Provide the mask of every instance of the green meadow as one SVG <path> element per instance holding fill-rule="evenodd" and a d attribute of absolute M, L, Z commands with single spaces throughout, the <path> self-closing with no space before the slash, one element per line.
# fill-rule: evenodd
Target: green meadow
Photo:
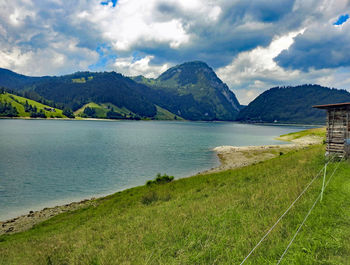
<path fill-rule="evenodd" d="M 124 107 L 119 107 L 113 104 L 109 103 L 105 103 L 99 104 L 92 102 L 86 104 L 79 109 L 74 112 L 77 118 L 84 117 L 84 110 L 88 107 L 95 110 L 95 116 L 98 118 L 107 118 L 107 113 L 111 110 L 129 118 L 137 115 L 131 111 Z M 153 119 L 158 120 L 185 120 L 179 116 L 172 113 L 167 110 L 156 105 L 157 113 L 153 118 Z"/>
<path fill-rule="evenodd" d="M 25 112 L 25 105 L 27 101 L 29 105 L 37 108 L 37 111 L 43 110 L 47 118 L 68 118 L 62 114 L 62 110 L 55 108 L 55 112 L 51 111 L 45 110 L 45 108 L 51 108 L 51 107 L 40 103 L 36 101 L 12 94 L 8 93 L 3 93 L 5 94 L 0 94 L 0 102 L 4 102 L 11 103 L 12 106 L 16 108 L 18 113 L 18 117 L 25 117 L 29 118 L 31 116 L 30 112 Z M 84 110 L 88 107 L 94 110 L 95 114 L 93 115 L 97 118 L 107 118 L 107 113 L 112 110 L 128 118 L 133 117 L 137 115 L 124 107 L 119 107 L 113 104 L 109 103 L 105 103 L 99 104 L 92 102 L 86 104 L 79 109 L 74 112 L 77 119 L 85 118 L 88 116 L 84 115 Z M 179 116 L 174 114 L 163 108 L 156 106 L 157 110 L 157 114 L 152 119 L 159 120 L 185 120 Z M 75 82 L 83 82 L 79 79 L 78 81 L 76 80 Z"/>
<path fill-rule="evenodd" d="M 17 109 L 18 115 L 20 117 L 30 117 L 30 112 L 25 112 L 25 104 L 27 100 L 28 104 L 36 107 L 38 111 L 43 110 L 47 118 L 66 118 L 66 116 L 62 114 L 62 110 L 55 108 L 55 112 L 45 110 L 45 108 L 52 108 L 49 106 L 45 105 L 33 100 L 28 99 L 23 97 L 8 93 L 3 93 L 5 94 L 0 94 L 0 101 L 9 103 Z"/>
<path fill-rule="evenodd" d="M 161 106 L 156 105 L 157 111 L 157 113 L 155 117 L 153 117 L 157 120 L 175 120 L 173 119 L 180 120 L 184 120 L 183 118 L 179 116 L 172 113 L 165 109 L 160 107 Z"/>
<path fill-rule="evenodd" d="M 0 236 L 0 264 L 239 264 L 261 238 L 289 206 L 312 179 L 318 174 L 325 163 L 325 145 L 314 145 L 289 152 L 269 160 L 241 168 L 212 174 L 198 175 L 173 181 L 168 183 L 139 186 L 96 200 L 93 206 L 58 215 L 22 233 Z M 281 264 L 350 264 L 350 164 L 346 161 L 329 163 L 327 180 L 338 165 L 338 168 L 325 191 L 323 201 L 317 204 L 291 246 Z M 247 260 L 244 264 L 276 264 L 278 260 L 319 194 L 322 183 L 321 175 L 270 234 Z"/>

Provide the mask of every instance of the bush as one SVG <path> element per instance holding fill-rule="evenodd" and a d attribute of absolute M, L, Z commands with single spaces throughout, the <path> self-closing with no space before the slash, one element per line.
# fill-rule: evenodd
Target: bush
<path fill-rule="evenodd" d="M 73 109 L 68 108 L 64 108 L 62 114 L 68 117 L 69 118 L 75 118 L 74 114 L 72 110 Z"/>
<path fill-rule="evenodd" d="M 122 114 L 115 112 L 112 110 L 108 112 L 107 111 L 106 117 L 109 119 L 123 119 L 125 118 Z"/>
<path fill-rule="evenodd" d="M 41 108 L 39 112 L 35 111 L 30 112 L 30 117 L 33 118 L 47 118 L 46 114 L 45 113 Z M 36 107 L 35 109 L 37 110 Z"/>
<path fill-rule="evenodd" d="M 11 103 L 4 102 L 4 103 L 0 101 L 0 116 L 9 117 L 14 117 L 18 116 L 18 112 L 16 108 L 11 105 Z"/>
<path fill-rule="evenodd" d="M 83 114 L 84 114 L 88 117 L 96 118 L 96 110 L 94 108 L 86 107 L 83 112 Z"/>
<path fill-rule="evenodd" d="M 148 205 L 158 200 L 158 196 L 156 192 L 154 191 L 152 191 L 148 193 L 143 196 L 141 201 L 142 201 L 143 204 Z"/>
<path fill-rule="evenodd" d="M 159 172 L 154 180 L 149 180 L 146 182 L 146 186 L 147 184 L 148 186 L 154 184 L 163 184 L 168 183 L 174 180 L 174 176 L 169 176 L 166 174 L 165 174 L 162 176 Z"/>

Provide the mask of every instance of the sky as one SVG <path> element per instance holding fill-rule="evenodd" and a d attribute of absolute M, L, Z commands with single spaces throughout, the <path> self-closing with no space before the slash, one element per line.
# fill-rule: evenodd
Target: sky
<path fill-rule="evenodd" d="M 177 0 L 9 0 L 0 0 L 0 67 L 9 69 L 22 74 L 35 76 L 68 74 L 78 71 L 116 71 L 128 76 L 141 75 L 148 77 L 156 77 L 170 67 L 189 61 L 199 60 L 207 63 L 236 95 L 241 104 L 247 104 L 264 91 L 272 87 L 305 84 L 316 84 L 350 90 L 350 0 Z"/>

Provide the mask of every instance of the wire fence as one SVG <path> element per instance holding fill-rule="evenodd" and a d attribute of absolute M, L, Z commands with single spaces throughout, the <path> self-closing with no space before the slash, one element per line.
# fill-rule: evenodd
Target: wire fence
<path fill-rule="evenodd" d="M 334 155 L 325 163 L 325 164 L 318 173 L 307 185 L 304 189 L 291 204 L 285 211 L 270 228 L 260 240 L 243 260 L 240 264 L 241 265 L 245 263 L 245 262 L 251 255 L 259 246 L 273 230 L 277 225 L 290 210 L 309 188 L 320 175 L 320 174 L 326 170 L 328 164 L 332 162 L 333 162 L 334 158 L 338 156 Z M 324 190 L 333 176 L 336 170 L 337 170 L 340 163 L 344 158 L 342 158 L 342 159 L 338 164 L 336 168 L 329 179 L 326 184 L 323 184 L 322 190 L 315 202 L 314 204 L 309 211 L 303 222 L 300 226 L 296 233 L 293 237 L 290 243 L 285 251 L 282 255 L 280 259 L 277 264 L 279 264 L 288 250 L 290 246 L 294 240 L 297 234 L 300 230 L 302 226 L 305 222 L 307 218 L 308 217 L 322 195 Z M 324 177 L 325 179 L 325 174 Z"/>
<path fill-rule="evenodd" d="M 309 210 L 303 221 L 290 241 L 285 250 L 282 254 L 280 258 L 277 263 L 277 265 L 280 264 L 280 263 L 289 249 L 296 237 L 299 232 L 309 216 L 319 200 L 321 199 L 323 194 L 323 190 L 327 187 L 334 174 L 338 168 L 344 158 L 344 156 L 333 171 L 330 177 L 327 182 L 324 186 L 324 188 L 319 194 L 311 208 Z"/>

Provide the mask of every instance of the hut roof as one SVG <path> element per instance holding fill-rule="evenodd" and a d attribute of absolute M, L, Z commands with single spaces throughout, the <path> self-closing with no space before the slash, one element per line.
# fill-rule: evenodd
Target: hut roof
<path fill-rule="evenodd" d="M 316 105 L 312 107 L 314 108 L 324 109 L 337 108 L 346 107 L 350 107 L 350 102 L 346 102 L 346 103 L 329 104 L 323 105 Z"/>

